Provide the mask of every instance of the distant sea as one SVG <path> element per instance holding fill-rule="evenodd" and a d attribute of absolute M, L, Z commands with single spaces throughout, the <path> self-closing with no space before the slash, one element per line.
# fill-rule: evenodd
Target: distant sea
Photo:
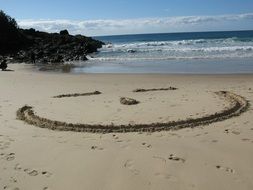
<path fill-rule="evenodd" d="M 74 69 L 74 72 L 95 73 L 204 73 L 253 73 L 253 31 L 228 31 L 224 32 L 205 32 L 183 33 L 142 34 L 132 35 L 102 36 L 95 38 L 106 43 L 99 51 L 100 52 L 88 56 L 89 60 L 90 61 L 77 63 L 78 67 Z"/>

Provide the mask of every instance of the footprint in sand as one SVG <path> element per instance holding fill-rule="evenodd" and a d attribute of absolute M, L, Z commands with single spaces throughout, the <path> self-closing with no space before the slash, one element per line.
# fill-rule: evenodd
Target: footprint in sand
<path fill-rule="evenodd" d="M 224 132 L 225 133 L 229 133 L 229 129 L 225 129 Z"/>
<path fill-rule="evenodd" d="M 142 145 L 148 148 L 152 148 L 152 145 L 150 144 L 148 144 L 144 142 L 143 144 L 142 142 Z"/>
<path fill-rule="evenodd" d="M 251 141 L 251 139 L 245 138 L 240 140 L 243 140 L 241 141 L 247 142 Z"/>
<path fill-rule="evenodd" d="M 134 169 L 134 161 L 130 159 L 131 160 L 127 160 L 124 165 L 125 168 L 129 169 L 129 171 L 135 175 L 139 175 L 140 171 L 136 169 Z"/>
<path fill-rule="evenodd" d="M 233 134 L 237 135 L 242 134 L 238 131 L 232 131 Z"/>
<path fill-rule="evenodd" d="M 178 138 L 181 138 L 181 136 L 176 133 L 167 133 L 171 136 L 174 136 Z"/>
<path fill-rule="evenodd" d="M 119 137 L 114 134 L 112 135 L 115 140 L 119 139 Z"/>
<path fill-rule="evenodd" d="M 14 168 L 14 170 L 19 171 L 23 170 L 22 169 L 21 165 L 20 164 L 16 164 Z"/>
<path fill-rule="evenodd" d="M 44 171 L 40 173 L 42 174 L 42 175 L 47 177 L 51 177 L 52 175 L 53 174 L 47 171 Z"/>
<path fill-rule="evenodd" d="M 166 173 L 155 173 L 154 175 L 158 177 L 162 177 L 166 179 L 170 179 L 171 177 L 171 175 Z"/>
<path fill-rule="evenodd" d="M 140 171 L 139 173 L 139 170 L 133 169 L 129 171 L 131 171 L 134 175 L 139 175 Z"/>
<path fill-rule="evenodd" d="M 130 159 L 131 160 L 127 160 L 124 165 L 125 168 L 131 168 L 133 165 L 134 161 Z"/>
<path fill-rule="evenodd" d="M 229 134 L 231 132 L 233 134 L 238 135 L 242 134 L 238 131 L 232 131 L 229 129 L 225 129 L 224 132 L 225 133 Z"/>
<path fill-rule="evenodd" d="M 168 180 L 176 181 L 176 180 L 175 176 L 173 176 L 167 173 L 162 173 L 158 172 L 158 173 L 153 174 L 157 177 Z"/>
<path fill-rule="evenodd" d="M 17 179 L 13 177 L 11 177 L 9 181 L 12 183 L 17 183 Z"/>
<path fill-rule="evenodd" d="M 9 144 L 7 143 L 2 143 L 4 144 L 0 144 L 0 150 L 4 150 L 9 148 Z"/>
<path fill-rule="evenodd" d="M 52 175 L 53 174 L 47 171 L 44 171 L 40 172 L 36 170 L 35 169 L 31 169 L 27 168 L 23 170 L 20 164 L 16 164 L 14 168 L 14 170 L 18 171 L 22 171 L 22 170 L 30 176 L 36 176 L 40 174 L 40 173 L 44 176 L 47 177 L 51 177 Z"/>
<path fill-rule="evenodd" d="M 179 161 L 183 163 L 185 162 L 185 159 L 178 157 L 172 154 L 171 153 L 168 159 L 172 161 Z"/>
<path fill-rule="evenodd" d="M 114 134 L 113 133 L 113 138 L 114 138 L 116 143 L 118 143 L 129 142 L 129 140 L 126 141 L 119 139 L 119 137 Z"/>
<path fill-rule="evenodd" d="M 223 167 L 219 165 L 217 165 L 216 168 L 220 170 L 223 170 L 230 173 L 234 173 L 236 172 L 232 169 L 228 167 Z"/>
<path fill-rule="evenodd" d="M 8 161 L 13 161 L 15 158 L 15 153 L 10 153 L 6 155 L 4 159 Z"/>
<path fill-rule="evenodd" d="M 130 147 L 130 145 L 128 144 L 120 144 L 120 148 L 125 149 L 129 149 Z"/>
<path fill-rule="evenodd" d="M 5 186 L 2 188 L 5 190 L 19 190 L 21 189 L 17 187 Z"/>
<path fill-rule="evenodd" d="M 30 176 L 36 176 L 40 173 L 36 170 L 32 169 L 24 169 L 24 173 L 25 172 Z"/>
<path fill-rule="evenodd" d="M 104 150 L 104 148 L 96 146 L 92 146 L 91 149 L 94 150 Z"/>

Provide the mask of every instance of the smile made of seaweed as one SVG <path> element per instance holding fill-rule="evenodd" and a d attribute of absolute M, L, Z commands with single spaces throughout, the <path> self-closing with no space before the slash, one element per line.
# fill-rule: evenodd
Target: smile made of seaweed
<path fill-rule="evenodd" d="M 207 125 L 212 123 L 226 120 L 233 117 L 241 115 L 243 112 L 247 111 L 250 106 L 249 102 L 243 97 L 234 93 L 227 91 L 217 91 L 219 92 L 214 92 L 215 94 L 229 103 L 229 106 L 218 112 L 208 115 L 200 117 L 194 118 L 184 119 L 175 121 L 163 122 L 165 123 L 160 122 L 147 124 L 136 124 L 118 125 L 110 124 L 106 125 L 94 124 L 87 124 L 69 123 L 47 119 L 36 115 L 31 106 L 26 105 L 21 108 L 17 110 L 17 118 L 27 123 L 38 127 L 52 129 L 50 130 L 69 131 L 81 132 L 100 133 L 113 133 L 136 132 L 150 132 L 161 131 L 176 130 L 186 128 L 193 128 L 202 125 Z M 96 91 L 94 92 L 85 93 L 65 94 L 52 97 L 55 98 L 64 98 L 82 96 L 86 96 L 99 95 L 103 93 Z M 137 89 L 132 92 L 140 93 L 152 91 L 176 90 L 178 88 L 170 87 L 169 88 L 151 89 Z"/>

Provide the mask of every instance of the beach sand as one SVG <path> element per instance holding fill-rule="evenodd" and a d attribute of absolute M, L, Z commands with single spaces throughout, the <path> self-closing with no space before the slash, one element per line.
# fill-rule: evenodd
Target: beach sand
<path fill-rule="evenodd" d="M 66 74 L 34 71 L 31 65 L 19 64 L 8 65 L 15 72 L 0 72 L 0 85 L 1 89 L 0 102 L 0 189 L 41 190 L 85 189 L 100 190 L 128 190 L 133 189 L 146 190 L 151 189 L 158 190 L 183 190 L 188 189 L 211 190 L 216 189 L 229 190 L 238 189 L 249 190 L 253 189 L 253 126 L 252 107 L 240 115 L 223 121 L 179 130 L 154 132 L 109 133 L 105 134 L 52 130 L 31 125 L 17 119 L 16 111 L 25 105 L 32 106 L 36 115 L 53 120 L 76 124 L 105 125 L 132 125 L 141 124 L 164 123 L 192 118 L 201 118 L 228 108 L 230 103 L 213 92 L 226 91 L 242 96 L 252 104 L 253 98 L 253 75 L 187 75 L 143 74 L 136 75 L 126 74 Z M 52 97 L 64 94 L 86 93 L 97 91 L 102 93 L 96 95 L 56 98 Z M 169 88 L 174 86 L 177 90 L 154 91 L 135 93 L 135 89 Z M 124 105 L 119 102 L 122 97 L 133 98 L 140 103 L 135 105 Z"/>

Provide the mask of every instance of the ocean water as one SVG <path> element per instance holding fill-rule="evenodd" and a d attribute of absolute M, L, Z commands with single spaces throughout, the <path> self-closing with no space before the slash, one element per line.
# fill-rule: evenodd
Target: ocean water
<path fill-rule="evenodd" d="M 230 32 L 208 32 L 186 33 L 149 34 L 109 36 L 94 37 L 106 43 L 99 51 L 100 52 L 88 56 L 89 61 L 77 63 L 78 67 L 74 69 L 74 72 L 97 73 L 253 73 L 253 31 L 234 31 Z"/>

